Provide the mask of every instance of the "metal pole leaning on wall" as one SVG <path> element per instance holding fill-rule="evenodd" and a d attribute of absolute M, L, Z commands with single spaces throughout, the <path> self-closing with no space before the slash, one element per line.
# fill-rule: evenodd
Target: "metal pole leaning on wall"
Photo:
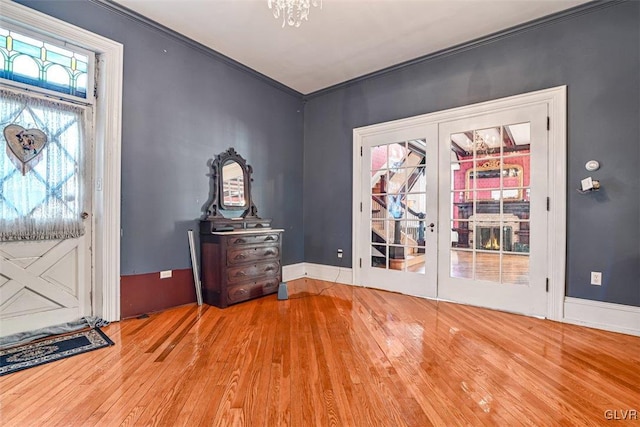
<path fill-rule="evenodd" d="M 195 248 L 194 239 L 194 234 L 192 229 L 188 229 L 188 234 L 192 266 L 194 281 L 195 290 L 196 292 L 197 302 L 199 306 L 203 304 L 202 297 L 201 284 L 199 276 L 199 271 Z"/>

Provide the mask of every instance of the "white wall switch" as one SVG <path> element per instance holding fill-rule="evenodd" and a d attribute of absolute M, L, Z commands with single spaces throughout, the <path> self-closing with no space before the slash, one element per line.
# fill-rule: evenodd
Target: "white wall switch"
<path fill-rule="evenodd" d="M 602 273 L 600 272 L 591 272 L 591 285 L 595 285 L 600 286 L 602 283 Z"/>
<path fill-rule="evenodd" d="M 160 274 L 160 279 L 171 278 L 172 276 L 172 270 L 167 270 L 165 271 L 161 271 Z"/>

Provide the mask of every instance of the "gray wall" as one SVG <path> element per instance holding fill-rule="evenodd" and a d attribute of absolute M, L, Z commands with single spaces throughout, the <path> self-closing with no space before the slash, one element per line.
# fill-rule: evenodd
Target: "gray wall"
<path fill-rule="evenodd" d="M 301 99 L 159 31 L 90 1 L 18 1 L 23 4 L 125 44 L 122 201 L 122 275 L 190 267 L 185 231 L 194 226 L 208 195 L 207 159 L 233 145 L 254 166 L 255 198 L 261 216 L 274 218 L 274 226 L 285 227 L 284 264 L 303 262 L 351 266 L 352 128 L 561 85 L 568 85 L 568 218 L 567 295 L 571 296 L 640 306 L 640 145 L 640 3 L 633 1 L 608 7 L 506 37 L 458 53 L 423 62 L 308 99 L 302 115 Z M 583 163 L 592 158 L 600 160 L 603 168 L 591 175 L 602 181 L 603 191 L 584 197 L 573 190 L 586 174 Z M 603 271 L 603 287 L 589 286 L 589 271 Z M 340 265 L 335 255 L 337 247 L 346 250 Z"/>
<path fill-rule="evenodd" d="M 335 254 L 337 247 L 345 250 L 344 266 L 351 266 L 352 128 L 562 85 L 568 85 L 568 213 L 567 296 L 640 306 L 640 154 L 639 145 L 640 125 L 640 3 L 634 1 L 610 6 L 515 34 L 450 55 L 426 61 L 356 83 L 340 89 L 309 97 L 305 107 L 304 181 L 305 261 L 319 264 L 340 265 Z M 603 167 L 592 176 L 601 180 L 604 189 L 595 195 L 580 195 L 575 191 L 581 179 L 589 175 L 583 165 L 590 159 L 598 159 Z M 603 287 L 590 286 L 590 271 L 603 271 Z"/>
<path fill-rule="evenodd" d="M 286 229 L 283 247 L 283 264 L 301 263 L 304 257 L 302 219 L 303 109 L 300 96 L 292 91 L 282 89 L 159 30 L 98 4 L 87 1 L 24 1 L 20 3 L 124 44 L 124 81 L 122 149 L 122 236 L 121 275 L 155 272 L 162 270 L 191 268 L 186 230 L 195 228 L 209 194 L 208 159 L 233 146 L 254 168 L 253 196 L 260 216 L 273 219 L 273 226 Z"/>

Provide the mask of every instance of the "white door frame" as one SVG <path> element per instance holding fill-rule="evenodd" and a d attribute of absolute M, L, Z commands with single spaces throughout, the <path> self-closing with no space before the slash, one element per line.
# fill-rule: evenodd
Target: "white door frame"
<path fill-rule="evenodd" d="M 549 113 L 549 136 L 548 168 L 550 206 L 548 222 L 548 247 L 547 258 L 548 262 L 549 288 L 547 299 L 547 319 L 562 321 L 563 317 L 565 290 L 566 252 L 566 164 L 567 160 L 566 121 L 566 85 L 471 105 L 353 129 L 353 189 L 352 212 L 352 283 L 361 286 L 359 260 L 356 255 L 364 241 L 358 230 L 357 222 L 361 199 L 361 182 L 362 176 L 360 151 L 362 147 L 362 139 L 367 136 L 388 132 L 403 128 L 433 124 L 507 110 L 518 107 L 540 104 L 547 104 Z"/>
<path fill-rule="evenodd" d="M 98 95 L 95 105 L 95 141 L 93 165 L 93 187 L 94 230 L 92 244 L 93 270 L 93 314 L 109 321 L 120 321 L 120 210 L 121 188 L 121 145 L 123 54 L 123 48 L 121 44 L 8 0 L 0 0 L 1 20 L 42 31 L 55 38 L 62 39 L 95 53 L 99 56 Z"/>

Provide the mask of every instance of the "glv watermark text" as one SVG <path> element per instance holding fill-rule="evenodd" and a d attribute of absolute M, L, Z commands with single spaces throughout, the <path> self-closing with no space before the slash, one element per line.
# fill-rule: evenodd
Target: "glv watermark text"
<path fill-rule="evenodd" d="M 610 420 L 638 420 L 638 411 L 634 409 L 629 409 L 625 410 L 621 409 L 608 409 L 604 411 L 604 415 L 605 419 Z"/>

